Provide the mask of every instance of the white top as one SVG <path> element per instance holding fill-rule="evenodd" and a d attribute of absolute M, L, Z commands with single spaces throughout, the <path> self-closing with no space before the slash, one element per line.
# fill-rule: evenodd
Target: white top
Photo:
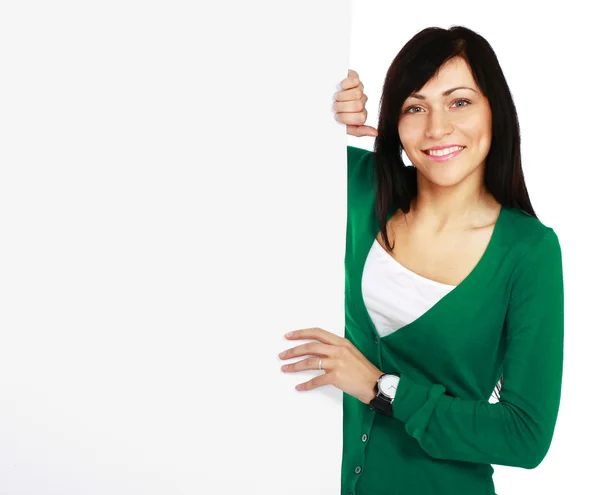
<path fill-rule="evenodd" d="M 369 252 L 365 265 L 362 281 L 362 291 L 365 305 L 377 331 L 382 337 L 392 333 L 415 320 L 426 312 L 448 293 L 457 286 L 444 284 L 421 276 L 407 269 L 399 263 L 375 240 Z"/>

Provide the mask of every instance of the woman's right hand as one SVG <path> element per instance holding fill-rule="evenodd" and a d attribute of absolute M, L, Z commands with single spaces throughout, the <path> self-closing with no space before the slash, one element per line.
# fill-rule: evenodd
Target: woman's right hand
<path fill-rule="evenodd" d="M 364 86 L 356 72 L 349 68 L 348 77 L 341 81 L 341 85 L 342 91 L 334 93 L 334 97 L 336 101 L 333 106 L 335 112 L 335 119 L 340 122 L 346 124 L 346 130 L 347 134 L 359 137 L 366 136 L 377 136 L 378 132 L 376 128 L 364 125 L 366 121 L 368 113 L 365 106 L 368 99 L 367 95 L 363 93 Z"/>

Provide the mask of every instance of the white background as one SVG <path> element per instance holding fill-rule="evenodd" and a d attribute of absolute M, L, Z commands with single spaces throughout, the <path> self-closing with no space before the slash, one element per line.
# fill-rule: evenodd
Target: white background
<path fill-rule="evenodd" d="M 494 465 L 496 490 L 499 495 L 514 495 L 580 493 L 596 493 L 600 431 L 598 420 L 598 357 L 600 350 L 600 320 L 598 316 L 600 269 L 597 225 L 600 155 L 594 151 L 598 144 L 600 105 L 597 71 L 599 43 L 591 3 L 576 1 L 559 4 L 516 1 L 493 3 L 475 1 L 414 3 L 376 0 L 354 2 L 351 44 L 350 67 L 358 72 L 369 98 L 367 124 L 377 128 L 378 107 L 385 75 L 391 63 L 404 44 L 418 32 L 429 26 L 449 28 L 453 25 L 463 25 L 477 32 L 487 39 L 496 53 L 514 99 L 520 123 L 522 142 L 522 160 L 526 183 L 534 209 L 541 221 L 556 231 L 562 248 L 565 291 L 565 355 L 562 399 L 554 438 L 548 454 L 540 466 L 533 470 Z M 372 150 L 374 138 L 349 136 L 348 144 Z"/>
<path fill-rule="evenodd" d="M 533 471 L 497 466 L 495 477 L 498 494 L 593 493 L 599 435 L 597 419 L 598 281 L 596 214 L 599 158 L 593 152 L 599 130 L 595 38 L 591 4 L 580 0 L 558 9 L 528 7 L 525 2 L 505 2 L 487 13 L 482 2 L 428 2 L 426 6 L 394 1 L 355 1 L 332 1 L 215 3 L 174 1 L 22 2 L 0 6 L 0 493 L 7 494 L 327 494 L 338 493 L 341 446 L 341 392 L 330 387 L 302 394 L 293 387 L 318 373 L 281 374 L 277 353 L 290 345 L 281 336 L 290 329 L 317 326 L 343 333 L 343 256 L 345 225 L 345 134 L 331 116 L 332 94 L 349 67 L 359 71 L 369 97 L 370 124 L 376 126 L 377 104 L 386 70 L 404 43 L 425 26 L 463 24 L 488 38 L 498 56 L 519 110 L 525 177 L 534 208 L 542 221 L 556 230 L 563 250 L 566 309 L 565 368 L 561 409 L 552 448 L 543 463 Z M 347 143 L 371 149 L 372 138 L 349 139 Z"/>
<path fill-rule="evenodd" d="M 293 388 L 321 372 L 281 373 L 278 352 L 293 345 L 282 337 L 288 330 L 319 326 L 342 336 L 346 207 L 346 130 L 332 118 L 333 93 L 347 72 L 351 13 L 347 2 L 233 2 L 211 5 L 194 1 L 116 1 L 2 2 L 0 19 L 0 491 L 4 495 L 163 494 L 331 494 L 339 491 L 341 452 L 341 392 L 331 386 L 303 394 Z"/>

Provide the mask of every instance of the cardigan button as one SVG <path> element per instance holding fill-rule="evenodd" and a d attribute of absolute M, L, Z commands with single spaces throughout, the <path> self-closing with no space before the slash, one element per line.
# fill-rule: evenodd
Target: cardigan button
<path fill-rule="evenodd" d="M 374 343 L 377 345 L 379 341 L 379 340 L 376 336 L 374 339 Z"/>
<path fill-rule="evenodd" d="M 369 437 L 365 434 L 363 434 L 362 437 L 362 442 L 366 442 L 368 438 Z"/>
<path fill-rule="evenodd" d="M 355 473 L 358 474 L 360 474 L 362 470 L 363 469 L 359 466 L 358 465 L 355 469 Z"/>

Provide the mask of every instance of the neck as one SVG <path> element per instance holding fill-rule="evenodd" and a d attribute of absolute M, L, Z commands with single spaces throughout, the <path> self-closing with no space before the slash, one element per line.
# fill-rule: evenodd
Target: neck
<path fill-rule="evenodd" d="M 496 200 L 492 197 L 483 184 L 476 188 L 467 188 L 465 184 L 452 187 L 437 187 L 433 188 L 419 187 L 417 196 L 411 203 L 410 215 L 416 223 L 438 233 L 468 229 L 478 225 L 487 224 L 489 217 L 490 209 L 495 208 L 497 204 Z"/>

